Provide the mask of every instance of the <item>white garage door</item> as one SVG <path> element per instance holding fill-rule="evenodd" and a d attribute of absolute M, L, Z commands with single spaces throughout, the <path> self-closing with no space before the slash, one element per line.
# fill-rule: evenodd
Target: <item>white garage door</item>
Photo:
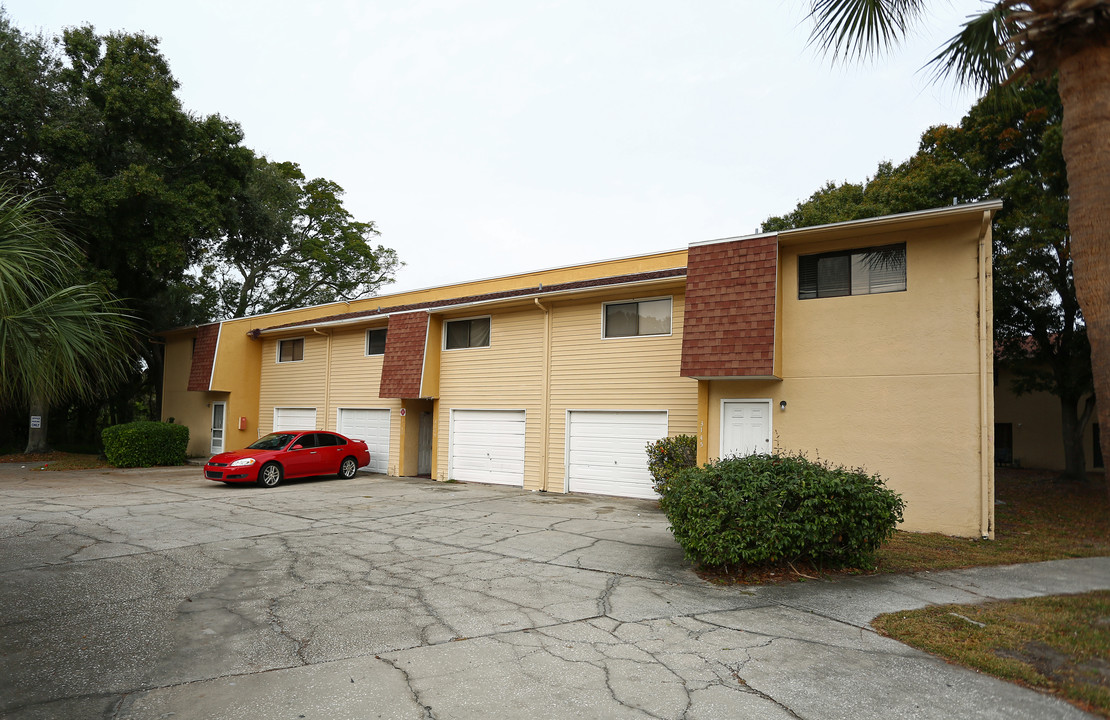
<path fill-rule="evenodd" d="M 293 408 L 275 407 L 273 431 L 288 430 L 307 430 L 318 429 L 316 423 L 316 408 Z"/>
<path fill-rule="evenodd" d="M 371 472 L 384 474 L 387 472 L 390 442 L 390 409 L 339 409 L 337 425 L 338 432 L 352 438 L 365 441 L 369 448 L 371 462 L 367 469 Z"/>
<path fill-rule="evenodd" d="M 568 491 L 640 498 L 657 498 L 648 469 L 645 445 L 668 435 L 668 421 L 667 412 L 604 411 L 573 411 L 569 413 L 567 448 Z"/>
<path fill-rule="evenodd" d="M 451 417 L 449 462 L 449 474 L 451 479 L 466 481 L 523 486 L 525 449 L 525 411 L 473 410 L 452 410 Z"/>

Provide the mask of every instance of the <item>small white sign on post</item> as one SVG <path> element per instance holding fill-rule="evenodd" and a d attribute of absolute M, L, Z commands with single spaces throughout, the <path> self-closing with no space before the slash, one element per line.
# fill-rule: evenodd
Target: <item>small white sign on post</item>
<path fill-rule="evenodd" d="M 39 429 L 42 427 L 41 420 L 41 416 L 32 415 L 30 418 L 30 428 L 35 429 Z"/>

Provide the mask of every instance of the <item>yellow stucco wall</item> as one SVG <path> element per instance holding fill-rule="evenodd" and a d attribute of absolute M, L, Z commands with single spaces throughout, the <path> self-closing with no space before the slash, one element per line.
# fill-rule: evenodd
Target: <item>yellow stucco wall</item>
<path fill-rule="evenodd" d="M 720 455 L 722 399 L 771 399 L 772 441 L 776 450 L 795 451 L 880 474 L 907 502 L 903 529 L 936 531 L 973 537 L 988 531 L 994 508 L 984 506 L 983 478 L 982 347 L 978 317 L 981 298 L 979 255 L 981 223 L 973 219 L 953 225 L 796 244 L 781 249 L 779 270 L 782 381 L 710 381 L 706 438 L 710 457 Z M 902 242 L 906 242 L 907 288 L 905 292 L 798 300 L 798 255 Z M 778 404 L 788 401 L 784 412 Z"/>
<path fill-rule="evenodd" d="M 1014 466 L 1044 469 L 1063 471 L 1065 467 L 1060 403 L 1057 397 L 1046 392 L 1034 392 L 1019 396 L 1012 390 L 1012 374 L 1004 370 L 998 373 L 995 390 L 995 423 L 1011 423 Z M 1093 415 L 1083 433 L 1084 454 L 1088 471 L 1101 470 L 1101 466 L 1095 467 L 1095 462 L 1092 424 L 1098 419 Z"/>
<path fill-rule="evenodd" d="M 228 402 L 230 394 L 221 392 L 190 392 L 187 388 L 191 365 L 194 334 L 178 334 L 167 338 L 165 348 L 163 386 L 163 410 L 161 420 L 166 421 L 172 417 L 175 423 L 189 427 L 190 431 L 187 453 L 190 457 L 205 457 L 210 456 L 212 416 L 211 402 Z M 231 413 L 227 412 L 227 424 L 231 424 Z"/>

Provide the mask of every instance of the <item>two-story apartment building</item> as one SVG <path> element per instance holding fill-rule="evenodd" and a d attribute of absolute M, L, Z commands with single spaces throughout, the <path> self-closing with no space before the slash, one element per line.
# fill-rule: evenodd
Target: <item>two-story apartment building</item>
<path fill-rule="evenodd" d="M 649 440 L 682 433 L 697 435 L 700 462 L 734 453 L 796 451 L 880 473 L 907 501 L 904 528 L 976 537 L 993 535 L 993 402 L 991 304 L 991 220 L 1000 203 L 985 202 L 846 223 L 696 243 L 684 249 L 564 267 L 167 331 L 163 414 L 191 427 L 190 452 L 198 456 L 241 447 L 273 429 L 331 429 L 369 441 L 374 472 L 511 485 L 527 490 L 654 497 L 643 448 Z"/>

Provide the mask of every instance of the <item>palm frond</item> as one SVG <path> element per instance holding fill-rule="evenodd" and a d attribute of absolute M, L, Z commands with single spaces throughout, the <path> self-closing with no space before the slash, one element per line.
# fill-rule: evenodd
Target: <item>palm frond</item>
<path fill-rule="evenodd" d="M 934 78 L 938 80 L 950 77 L 983 91 L 1012 77 L 1024 62 L 1022 48 L 1014 43 L 1011 36 L 1013 13 L 1005 4 L 999 3 L 980 15 L 971 16 L 963 26 L 961 31 L 951 38 L 938 55 L 927 64 L 933 67 Z"/>
<path fill-rule="evenodd" d="M 71 397 L 90 398 L 105 391 L 124 376 L 135 355 L 137 320 L 99 284 L 78 283 L 77 274 L 84 258 L 74 242 L 59 231 L 42 210 L 43 200 L 39 196 L 14 194 L 0 187 L 0 379 L 0 406 L 21 405 L 35 397 L 49 404 Z"/>
<path fill-rule="evenodd" d="M 809 43 L 817 46 L 823 53 L 852 60 L 879 53 L 902 41 L 913 24 L 923 13 L 926 4 L 923 0 L 813 0 L 809 17 L 815 22 Z"/>

